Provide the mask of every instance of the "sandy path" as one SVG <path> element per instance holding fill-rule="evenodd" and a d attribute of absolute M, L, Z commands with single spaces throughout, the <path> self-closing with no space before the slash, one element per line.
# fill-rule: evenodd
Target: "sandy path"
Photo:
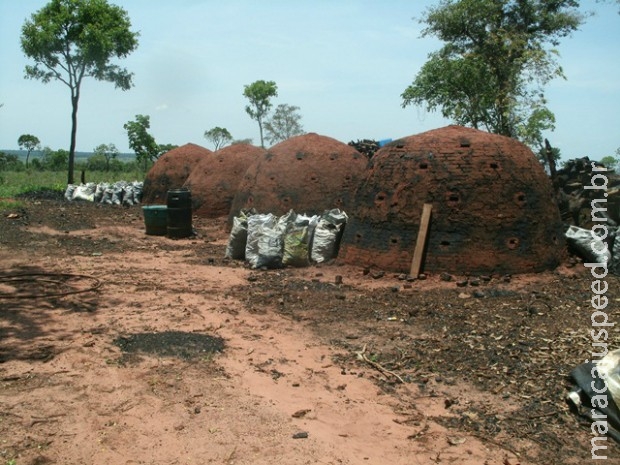
<path fill-rule="evenodd" d="M 240 464 L 407 464 L 452 463 L 478 465 L 517 465 L 514 455 L 500 447 L 483 445 L 475 438 L 451 433 L 426 418 L 443 413 L 442 398 L 421 398 L 414 384 L 398 388 L 396 397 L 382 394 L 370 378 L 377 372 L 363 363 L 353 372 L 335 364 L 332 358 L 340 350 L 321 340 L 303 324 L 271 311 L 251 311 L 228 294 L 232 287 L 247 283 L 248 269 L 195 264 L 191 250 L 163 251 L 159 246 L 164 238 L 144 237 L 140 230 L 112 228 L 106 234 L 111 238 L 136 241 L 135 252 L 122 254 L 86 255 L 79 257 L 29 256 L 20 253 L 4 254 L 6 266 L 35 264 L 43 269 L 95 276 L 104 283 L 100 291 L 44 302 L 36 300 L 3 304 L 11 317 L 0 321 L 8 332 L 13 355 L 42 353 L 41 361 L 15 356 L 0 365 L 0 416 L 5 434 L 1 447 L 7 460 L 18 450 L 17 464 Z M 112 341 L 123 334 L 169 330 L 204 333 L 224 338 L 226 347 L 222 354 L 191 362 L 175 358 L 147 356 L 122 362 L 120 350 Z M 295 439 L 293 435 L 306 432 L 308 437 Z M 321 279 L 332 279 L 331 270 Z"/>

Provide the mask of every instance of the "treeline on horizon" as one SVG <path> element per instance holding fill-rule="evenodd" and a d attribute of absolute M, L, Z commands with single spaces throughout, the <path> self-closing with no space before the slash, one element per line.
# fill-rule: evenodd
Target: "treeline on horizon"
<path fill-rule="evenodd" d="M 17 150 L 0 150 L 0 172 L 45 171 L 66 171 L 68 164 L 69 152 L 63 149 L 57 150 Z M 99 154 L 95 152 L 76 152 L 74 169 L 80 171 L 90 171 L 125 173 L 141 172 L 146 173 L 153 163 L 149 162 L 138 163 L 135 153 L 109 153 Z"/>
<path fill-rule="evenodd" d="M 27 150 L 5 149 L 0 149 L 0 153 L 17 156 L 20 161 L 25 162 L 27 154 Z M 116 158 L 123 162 L 131 162 L 135 161 L 136 157 L 135 153 L 129 152 L 125 153 L 118 153 Z M 86 160 L 95 154 L 95 152 L 84 152 L 76 151 L 75 154 L 76 160 Z M 41 158 L 45 154 L 45 150 L 33 150 L 30 154 L 30 160 L 37 158 Z"/>

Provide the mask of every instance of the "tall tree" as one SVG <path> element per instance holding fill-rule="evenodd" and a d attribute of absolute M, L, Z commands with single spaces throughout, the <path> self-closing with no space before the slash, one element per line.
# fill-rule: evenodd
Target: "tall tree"
<path fill-rule="evenodd" d="M 52 0 L 30 17 L 22 26 L 21 47 L 25 55 L 34 60 L 35 64 L 25 66 L 26 78 L 40 79 L 44 84 L 56 79 L 70 88 L 72 110 L 71 119 L 71 134 L 68 164 L 68 183 L 73 184 L 73 177 L 76 142 L 78 105 L 83 78 L 91 77 L 97 80 L 112 82 L 118 89 L 127 90 L 132 87 L 132 74 L 112 62 L 113 58 L 124 58 L 138 47 L 138 33 L 131 31 L 131 24 L 126 11 L 117 6 L 109 4 L 106 0 Z"/>
<path fill-rule="evenodd" d="M 178 146 L 171 144 L 157 144 L 154 137 L 148 132 L 150 125 L 150 117 L 147 115 L 136 115 L 135 120 L 127 122 L 123 127 L 127 131 L 129 142 L 129 147 L 135 152 L 137 163 L 143 163 L 145 172 L 149 163 L 153 163 L 163 154 Z"/>
<path fill-rule="evenodd" d="M 279 104 L 275 109 L 271 118 L 265 122 L 264 126 L 266 133 L 266 137 L 271 145 L 298 135 L 305 134 L 301 122 L 301 116 L 298 112 L 300 108 L 296 106 L 285 104 Z"/>
<path fill-rule="evenodd" d="M 40 149 L 40 140 L 36 136 L 29 134 L 22 134 L 18 139 L 18 146 L 22 149 L 27 150 L 26 161 L 26 168 L 28 168 L 29 157 L 32 151 Z"/>
<path fill-rule="evenodd" d="M 136 115 L 135 120 L 127 122 L 123 127 L 127 131 L 129 142 L 129 147 L 135 152 L 137 162 L 144 164 L 145 171 L 146 169 L 148 162 L 155 162 L 161 153 L 160 148 L 155 139 L 148 131 L 150 127 L 150 117 L 147 115 Z"/>
<path fill-rule="evenodd" d="M 105 161 L 105 171 L 110 171 L 110 162 L 118 157 L 119 153 L 118 149 L 116 148 L 115 144 L 111 143 L 109 144 L 101 144 L 94 148 L 93 153 L 94 151 L 94 156 L 102 157 Z"/>
<path fill-rule="evenodd" d="M 251 84 L 244 86 L 244 90 L 243 95 L 249 100 L 249 104 L 245 108 L 246 113 L 253 119 L 258 122 L 260 135 L 261 145 L 264 149 L 263 124 L 264 120 L 272 106 L 270 99 L 273 97 L 277 96 L 277 84 L 273 81 L 257 80 Z"/>
<path fill-rule="evenodd" d="M 423 106 L 430 111 L 440 109 L 444 117 L 454 120 L 458 124 L 487 129 L 491 132 L 517 138 L 523 136 L 535 141 L 542 140 L 541 130 L 553 127 L 553 114 L 547 109 L 543 88 L 551 79 L 564 76 L 562 69 L 556 60 L 557 52 L 548 46 L 557 46 L 561 38 L 568 36 L 582 24 L 585 18 L 578 10 L 579 2 L 574 0 L 539 1 L 534 0 L 440 0 L 439 6 L 428 8 L 421 22 L 426 24 L 422 36 L 435 36 L 446 44 L 438 51 L 432 53 L 412 83 L 402 94 L 403 107 L 412 104 Z"/>
<path fill-rule="evenodd" d="M 212 129 L 205 131 L 204 136 L 205 138 L 213 143 L 216 151 L 232 141 L 233 138 L 229 131 L 225 128 L 217 127 L 212 128 Z"/>

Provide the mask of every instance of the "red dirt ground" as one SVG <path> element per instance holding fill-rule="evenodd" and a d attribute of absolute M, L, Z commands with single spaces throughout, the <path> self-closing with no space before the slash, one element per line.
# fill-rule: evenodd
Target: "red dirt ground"
<path fill-rule="evenodd" d="M 447 282 L 432 274 L 424 281 L 408 282 L 401 277 L 337 264 L 256 272 L 223 258 L 227 240 L 225 219 L 194 219 L 197 237 L 179 240 L 145 235 L 141 209 L 36 199 L 0 213 L 0 463 L 23 465 L 62 464 L 457 464 L 484 465 L 582 464 L 590 460 L 590 427 L 571 414 L 564 402 L 567 372 L 588 357 L 590 279 L 581 266 L 564 265 L 554 272 L 509 277 L 493 276 L 457 287 L 458 276 Z M 620 301 L 618 278 L 613 277 L 607 294 L 611 302 Z M 610 443 L 608 463 L 619 463 L 619 449 Z M 609 317 L 619 320 L 615 308 Z M 212 351 L 221 342 L 224 349 Z"/>

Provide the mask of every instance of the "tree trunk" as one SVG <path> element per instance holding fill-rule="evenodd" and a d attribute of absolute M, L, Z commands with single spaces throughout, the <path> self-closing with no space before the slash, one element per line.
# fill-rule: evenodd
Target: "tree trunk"
<path fill-rule="evenodd" d="M 72 104 L 72 120 L 71 137 L 69 153 L 68 166 L 68 184 L 74 184 L 74 171 L 75 149 L 76 145 L 77 123 L 77 117 L 79 97 L 79 88 L 76 87 L 75 89 L 72 89 L 72 94 L 71 98 Z"/>
<path fill-rule="evenodd" d="M 260 137 L 261 143 L 261 147 L 265 149 L 264 144 L 263 133 L 262 120 L 259 116 L 257 119 L 259 126 Z"/>

